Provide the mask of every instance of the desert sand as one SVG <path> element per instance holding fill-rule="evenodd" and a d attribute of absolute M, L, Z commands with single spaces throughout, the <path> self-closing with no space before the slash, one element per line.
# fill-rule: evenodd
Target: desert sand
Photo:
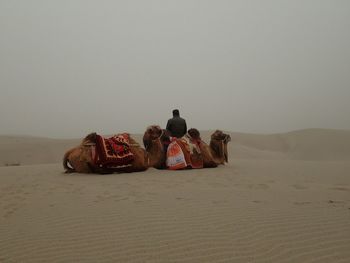
<path fill-rule="evenodd" d="M 266 135 L 230 133 L 232 140 L 229 146 L 229 164 L 213 169 L 171 171 L 150 169 L 142 173 L 102 175 L 80 174 L 64 174 L 61 159 L 65 151 L 81 140 L 57 140 L 44 138 L 0 136 L 0 262 L 350 262 L 350 131 L 310 129 L 281 134 Z M 208 141 L 210 132 L 203 132 L 203 139 Z"/>

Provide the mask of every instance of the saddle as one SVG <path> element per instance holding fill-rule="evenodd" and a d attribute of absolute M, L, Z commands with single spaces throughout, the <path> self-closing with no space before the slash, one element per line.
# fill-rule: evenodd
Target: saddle
<path fill-rule="evenodd" d="M 169 169 L 174 170 L 189 168 L 198 169 L 203 167 L 203 157 L 202 157 L 199 145 L 202 141 L 199 139 L 194 139 L 188 134 L 187 134 L 181 138 L 172 137 L 172 138 L 167 150 L 167 155 L 166 164 Z"/>
<path fill-rule="evenodd" d="M 96 143 L 94 155 L 94 162 L 96 166 L 107 168 L 119 168 L 127 166 L 131 166 L 132 161 L 134 160 L 134 156 L 130 149 L 130 145 L 129 134 L 124 133 L 122 134 L 118 134 L 113 136 L 109 138 L 105 138 L 99 135 L 96 135 Z"/>

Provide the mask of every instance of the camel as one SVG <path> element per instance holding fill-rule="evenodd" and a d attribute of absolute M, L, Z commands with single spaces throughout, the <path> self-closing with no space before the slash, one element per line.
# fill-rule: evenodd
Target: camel
<path fill-rule="evenodd" d="M 216 130 L 211 136 L 211 140 L 209 145 L 201 140 L 199 131 L 193 128 L 188 130 L 188 134 L 191 139 L 197 141 L 200 149 L 201 155 L 203 159 L 203 168 L 213 168 L 228 161 L 228 154 L 227 145 L 231 140 L 230 135 L 226 134 L 219 130 Z M 153 168 L 162 169 L 166 168 L 166 145 L 170 143 L 170 138 L 169 134 L 166 130 L 162 130 L 159 126 L 154 125 L 148 127 L 144 135 L 143 140 L 144 145 L 148 152 L 150 152 L 154 158 L 154 164 Z M 158 162 L 155 161 L 158 157 Z"/>
<path fill-rule="evenodd" d="M 204 163 L 204 167 L 217 167 L 218 165 L 222 165 L 226 163 L 228 163 L 228 153 L 227 146 L 231 139 L 230 135 L 224 133 L 220 130 L 216 130 L 211 136 L 211 138 L 209 146 L 205 143 L 202 140 L 199 146 L 203 155 Z M 189 134 L 191 134 L 191 130 L 190 129 Z"/>
<path fill-rule="evenodd" d="M 94 162 L 92 155 L 93 148 L 96 144 L 96 133 L 91 133 L 86 136 L 78 146 L 71 149 L 65 153 L 63 160 L 63 165 L 67 173 L 71 173 L 75 172 L 80 173 L 99 173 L 101 174 L 117 172 L 130 172 L 143 171 L 148 168 L 147 163 L 147 159 L 145 151 L 140 146 L 132 137 L 129 137 L 130 143 L 130 150 L 134 155 L 134 159 L 131 164 L 131 166 L 122 167 L 117 169 L 115 168 L 113 169 L 102 167 L 97 166 Z"/>
<path fill-rule="evenodd" d="M 154 126 L 150 131 L 149 143 L 146 150 L 140 147 L 140 145 L 129 135 L 130 147 L 130 152 L 134 155 L 134 159 L 129 166 L 114 168 L 113 169 L 104 167 L 97 166 L 94 162 L 92 155 L 93 148 L 96 144 L 96 133 L 91 133 L 85 137 L 79 145 L 67 151 L 64 156 L 63 161 L 63 166 L 67 173 L 99 173 L 101 174 L 119 172 L 135 172 L 144 171 L 150 167 L 161 168 L 161 149 L 158 147 L 162 147 L 160 141 L 161 134 L 158 127 Z"/>
<path fill-rule="evenodd" d="M 143 142 L 146 152 L 148 153 L 152 160 L 152 162 L 150 162 L 150 167 L 153 167 L 157 169 L 165 169 L 166 167 L 165 162 L 166 164 L 166 147 L 170 142 L 170 138 L 169 133 L 166 129 L 161 129 L 160 126 L 156 125 L 152 125 L 148 127 L 147 128 L 143 136 Z"/>

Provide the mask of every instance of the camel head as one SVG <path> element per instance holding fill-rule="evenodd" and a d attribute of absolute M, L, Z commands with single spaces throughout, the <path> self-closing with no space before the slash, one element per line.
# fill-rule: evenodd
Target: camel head
<path fill-rule="evenodd" d="M 143 137 L 143 142 L 146 149 L 146 150 L 150 147 L 151 143 L 157 140 L 160 140 L 165 139 L 166 134 L 164 132 L 159 125 L 152 125 L 148 127 L 147 128 Z"/>
<path fill-rule="evenodd" d="M 192 139 L 197 140 L 201 141 L 199 140 L 201 140 L 200 133 L 197 129 L 193 128 L 192 128 L 188 130 L 188 133 Z"/>
<path fill-rule="evenodd" d="M 225 162 L 228 162 L 228 154 L 227 145 L 231 140 L 231 138 L 229 134 L 226 134 L 224 133 L 220 130 L 216 130 L 211 136 L 211 140 L 210 145 L 211 147 L 216 153 L 219 157 L 224 157 Z"/>

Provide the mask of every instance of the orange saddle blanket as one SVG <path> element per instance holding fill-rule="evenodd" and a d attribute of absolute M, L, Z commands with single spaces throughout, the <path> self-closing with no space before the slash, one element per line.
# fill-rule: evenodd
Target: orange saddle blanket
<path fill-rule="evenodd" d="M 201 142 L 192 141 L 190 137 L 186 136 L 179 139 L 173 138 L 171 143 L 169 145 L 167 151 L 166 166 L 167 164 L 168 169 L 175 170 L 187 168 L 203 168 L 203 159 L 198 144 Z"/>
<path fill-rule="evenodd" d="M 134 154 L 130 151 L 129 134 L 124 133 L 122 134 L 115 135 L 109 138 L 105 138 L 97 134 L 96 143 L 96 150 L 94 160 L 96 165 L 103 167 L 112 168 L 116 168 L 120 166 L 130 165 L 134 158 Z"/>

